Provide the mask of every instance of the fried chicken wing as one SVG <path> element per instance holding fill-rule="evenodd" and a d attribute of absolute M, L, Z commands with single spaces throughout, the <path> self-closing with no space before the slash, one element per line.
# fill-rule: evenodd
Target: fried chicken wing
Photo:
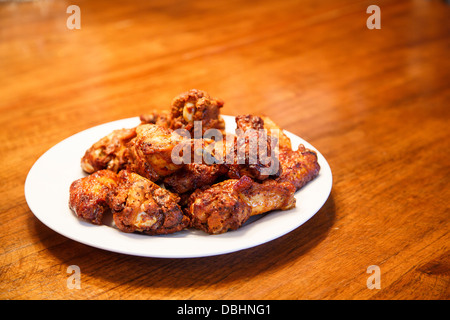
<path fill-rule="evenodd" d="M 171 156 L 173 148 L 183 141 L 184 138 L 171 130 L 154 124 L 146 124 L 136 127 L 136 137 L 128 143 L 128 162 L 126 168 L 131 171 L 139 174 L 153 181 L 157 181 L 162 177 L 167 176 L 180 169 L 182 165 L 173 162 Z"/>
<path fill-rule="evenodd" d="M 236 118 L 237 128 L 244 131 L 250 129 L 258 130 L 265 129 L 269 136 L 275 136 L 275 133 L 278 141 L 278 145 L 280 150 L 287 149 L 292 150 L 291 139 L 285 134 L 280 126 L 274 122 L 271 118 L 267 116 L 242 115 L 237 117 Z"/>
<path fill-rule="evenodd" d="M 237 179 L 230 179 L 212 186 L 204 190 L 198 189 L 189 197 L 187 211 L 190 217 L 192 227 L 199 229 L 211 234 L 216 234 L 223 233 L 229 230 L 235 230 L 241 226 L 251 215 L 251 207 L 244 201 L 240 198 L 239 193 L 243 190 L 250 188 L 252 182 L 250 178 L 246 177 L 241 182 Z"/>
<path fill-rule="evenodd" d="M 117 174 L 109 170 L 100 170 L 86 177 L 76 180 L 71 184 L 70 189 L 69 207 L 72 209 L 79 218 L 98 225 L 102 224 L 102 220 L 104 215 L 110 212 L 110 193 L 117 188 L 119 179 L 118 179 Z"/>
<path fill-rule="evenodd" d="M 184 215 L 178 203 L 180 199 L 177 195 L 164 189 L 147 179 L 135 173 L 124 170 L 118 174 L 119 180 L 119 185 L 114 191 L 111 202 L 111 207 L 113 211 L 113 216 L 115 224 L 121 231 L 128 232 L 140 232 L 151 235 L 160 234 L 170 234 L 181 230 L 188 226 L 189 221 L 188 217 Z"/>
<path fill-rule="evenodd" d="M 137 135 L 134 127 L 133 129 L 123 129 L 115 130 L 91 146 L 85 153 L 81 161 L 81 166 L 84 171 L 88 173 L 92 173 L 96 171 L 106 169 L 117 172 L 122 168 L 127 161 L 126 156 L 127 149 L 126 144 Z"/>
<path fill-rule="evenodd" d="M 300 145 L 296 151 L 286 149 L 281 151 L 280 152 L 279 159 L 282 170 L 280 176 L 275 179 L 278 182 L 289 182 L 293 184 L 297 190 L 303 187 L 308 182 L 314 179 L 319 174 L 320 166 L 318 162 L 317 155 L 313 150 L 306 149 L 304 145 Z"/>
<path fill-rule="evenodd" d="M 209 94 L 201 90 L 193 89 L 179 95 L 172 101 L 171 112 L 171 121 L 172 119 L 171 128 L 174 129 L 185 129 L 192 133 L 194 128 L 194 121 L 201 121 L 202 127 L 202 133 L 208 129 L 212 129 L 225 130 L 225 124 L 220 115 L 220 108 L 222 108 L 224 104 L 222 100 L 210 97 Z"/>
<path fill-rule="evenodd" d="M 274 210 L 287 210 L 295 207 L 295 199 L 294 197 L 295 189 L 291 183 L 278 183 L 272 180 L 261 183 L 254 182 L 251 178 L 245 176 L 239 179 L 230 179 L 216 184 L 209 188 L 197 190 L 189 197 L 187 211 L 191 220 L 191 226 L 204 231 L 210 234 L 218 234 L 223 233 L 229 230 L 235 230 L 248 220 L 250 216 L 263 213 Z"/>
<path fill-rule="evenodd" d="M 262 181 L 272 176 L 277 176 L 280 172 L 280 167 L 278 162 L 277 149 L 277 141 L 276 137 L 270 136 L 264 128 L 264 121 L 260 117 L 252 115 L 241 115 L 236 117 L 236 137 L 233 148 L 235 156 L 233 162 L 226 162 L 229 169 L 228 176 L 233 179 L 238 179 L 245 175 L 258 180 Z"/>
<path fill-rule="evenodd" d="M 241 196 L 244 200 L 252 209 L 251 216 L 256 215 L 275 210 L 288 210 L 295 207 L 296 201 L 294 196 L 295 192 L 295 188 L 289 183 L 282 182 L 280 183 L 270 179 L 260 183 L 254 182 L 251 188 L 241 193 Z"/>

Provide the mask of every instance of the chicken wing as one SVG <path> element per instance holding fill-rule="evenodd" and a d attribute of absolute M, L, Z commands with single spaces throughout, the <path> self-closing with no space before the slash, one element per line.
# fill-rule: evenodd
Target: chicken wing
<path fill-rule="evenodd" d="M 293 184 L 298 191 L 302 187 L 307 183 L 315 178 L 319 174 L 320 166 L 318 162 L 317 155 L 314 151 L 305 148 L 305 146 L 301 144 L 296 151 L 286 149 L 280 151 L 279 159 L 282 170 L 280 176 L 275 179 L 278 182 L 289 182 Z"/>
<path fill-rule="evenodd" d="M 227 162 L 228 170 L 228 176 L 233 179 L 238 179 L 245 175 L 260 181 L 262 181 L 272 176 L 277 176 L 280 172 L 280 167 L 278 161 L 278 154 L 277 141 L 276 137 L 270 136 L 264 128 L 264 121 L 260 117 L 252 115 L 241 115 L 236 117 L 236 137 L 233 148 L 235 156 L 233 162 Z"/>
<path fill-rule="evenodd" d="M 110 193 L 117 188 L 119 180 L 115 172 L 108 170 L 100 170 L 86 177 L 76 180 L 71 184 L 70 189 L 69 207 L 72 209 L 79 218 L 98 225 L 102 224 L 102 220 L 104 215 L 110 212 Z"/>
<path fill-rule="evenodd" d="M 296 151 L 292 151 L 291 141 L 278 125 L 266 116 L 243 115 L 236 117 L 237 128 L 243 130 L 255 129 L 260 130 L 263 128 L 267 130 L 268 137 L 268 141 L 273 138 L 270 134 L 270 130 L 276 130 L 277 138 L 279 147 L 279 151 L 276 156 L 279 162 L 280 170 L 277 177 L 272 177 L 278 182 L 289 182 L 293 184 L 298 191 L 301 188 L 308 182 L 312 180 L 318 175 L 320 168 L 317 158 L 317 154 L 313 151 L 305 148 L 304 145 L 300 145 Z M 252 167 L 248 168 L 239 168 L 245 175 Z M 250 176 L 256 176 L 253 172 Z M 269 148 L 269 143 L 267 143 Z"/>
<path fill-rule="evenodd" d="M 184 215 L 178 203 L 180 199 L 177 195 L 168 191 L 147 179 L 135 173 L 124 170 L 118 174 L 119 180 L 119 185 L 114 191 L 111 200 L 111 207 L 113 211 L 113 216 L 115 224 L 121 231 L 128 232 L 140 232 L 151 235 L 162 234 L 170 234 L 181 230 L 187 227 L 189 223 L 188 217 Z"/>
<path fill-rule="evenodd" d="M 181 94 L 172 101 L 171 112 L 171 129 L 186 129 L 193 134 L 194 125 L 194 121 L 200 121 L 202 125 L 202 133 L 208 129 L 212 129 L 225 130 L 225 124 L 220 115 L 220 108 L 222 108 L 224 104 L 222 100 L 210 97 L 209 94 L 204 91 L 193 89 Z"/>
<path fill-rule="evenodd" d="M 128 161 L 126 168 L 131 171 L 137 173 L 150 180 L 157 181 L 162 177 L 167 176 L 180 169 L 183 165 L 174 163 L 171 157 L 173 148 L 183 141 L 184 138 L 171 130 L 154 124 L 146 124 L 136 127 L 136 137 L 128 143 Z"/>
<path fill-rule="evenodd" d="M 295 188 L 290 183 L 284 182 L 279 183 L 271 179 L 268 179 L 261 183 L 254 182 L 249 190 L 243 191 L 240 195 L 251 208 L 251 216 L 260 214 L 275 210 L 288 210 L 294 208 L 296 203 L 296 200 L 294 196 L 295 192 Z"/>
<path fill-rule="evenodd" d="M 126 158 L 127 149 L 126 144 L 137 135 L 134 127 L 131 129 L 123 129 L 115 130 L 91 146 L 85 153 L 81 160 L 81 166 L 84 171 L 88 173 L 92 173 L 96 171 L 106 169 L 117 172 L 124 166 L 127 161 Z"/>
<path fill-rule="evenodd" d="M 196 190 L 190 197 L 188 201 L 187 212 L 190 217 L 192 227 L 202 230 L 210 234 L 218 234 L 226 232 L 229 230 L 235 230 L 248 220 L 250 216 L 263 213 L 274 210 L 287 210 L 295 207 L 295 199 L 294 197 L 295 189 L 291 183 L 278 183 L 272 180 L 261 183 L 254 182 L 251 178 L 245 176 L 239 179 L 230 179 L 216 184 L 209 188 Z"/>

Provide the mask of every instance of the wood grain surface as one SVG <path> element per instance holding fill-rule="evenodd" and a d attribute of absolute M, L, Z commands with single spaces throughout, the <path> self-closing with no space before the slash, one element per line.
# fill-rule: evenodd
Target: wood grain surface
<path fill-rule="evenodd" d="M 330 1 L 236 1 L 79 1 L 0 2 L 0 216 L 0 299 L 410 299 L 450 299 L 449 209 L 450 151 L 450 7 L 443 1 Z M 143 258 L 108 252 L 72 241 L 43 225 L 31 212 L 24 197 L 24 182 L 33 163 L 46 151 L 61 140 L 98 124 L 135 116 L 153 109 L 167 109 L 173 97 L 191 88 L 203 89 L 225 101 L 223 114 L 265 113 L 286 129 L 309 141 L 326 157 L 333 171 L 333 187 L 329 199 L 318 213 L 306 223 L 287 235 L 255 248 L 218 256 L 187 259 Z M 381 10 L 381 29 L 367 29 L 367 6 L 377 4 Z M 66 7 L 77 4 L 81 11 L 81 29 L 68 29 Z M 69 289 L 67 267 L 78 265 L 81 273 L 81 289 Z M 369 289 L 370 266 L 379 266 L 380 288 Z"/>

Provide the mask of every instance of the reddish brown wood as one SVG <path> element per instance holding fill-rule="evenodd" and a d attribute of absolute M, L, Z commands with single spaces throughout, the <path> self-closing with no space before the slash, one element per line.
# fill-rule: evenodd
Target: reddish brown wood
<path fill-rule="evenodd" d="M 0 2 L 0 150 L 1 158 L 0 177 L 0 299 L 449 299 L 449 224 L 450 132 L 448 128 L 450 116 L 450 7 L 442 1 L 378 1 L 381 11 L 381 30 L 369 30 L 366 26 L 368 1 L 178 1 L 78 1 L 81 11 L 81 30 L 69 30 L 66 26 L 68 1 Z M 334 181 L 330 197 L 321 210 L 304 225 L 283 237 L 261 246 L 227 255 L 194 259 L 159 259 L 134 257 L 103 251 L 69 240 L 46 227 L 33 216 L 24 198 L 24 181 L 31 166 L 46 150 L 70 135 L 98 124 L 138 115 L 152 109 L 166 109 L 175 95 L 192 88 L 202 89 L 226 101 L 223 114 L 266 113 L 286 129 L 306 139 L 321 151 L 331 165 Z M 77 264 L 81 271 L 81 290 L 68 289 L 66 268 Z M 367 289 L 367 268 L 372 265 L 380 266 L 381 289 Z"/>

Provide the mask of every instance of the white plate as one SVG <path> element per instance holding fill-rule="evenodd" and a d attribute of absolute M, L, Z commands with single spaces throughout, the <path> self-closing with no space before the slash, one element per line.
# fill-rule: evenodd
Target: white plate
<path fill-rule="evenodd" d="M 154 236 L 125 233 L 108 226 L 98 226 L 79 220 L 68 207 L 70 185 L 73 181 L 87 175 L 80 169 L 80 159 L 91 145 L 115 129 L 131 128 L 141 123 L 137 117 L 112 122 L 94 127 L 67 138 L 50 149 L 38 159 L 29 172 L 25 184 L 25 196 L 30 209 L 39 220 L 53 230 L 69 238 L 87 245 L 115 252 L 139 256 L 169 258 L 184 258 L 208 256 L 228 253 L 256 246 L 280 237 L 300 226 L 313 216 L 323 205 L 330 194 L 332 183 L 332 174 L 326 159 L 310 144 L 292 133 L 286 132 L 295 147 L 302 143 L 306 147 L 316 151 L 321 169 L 317 177 L 296 193 L 296 208 L 286 211 L 274 211 L 259 217 L 254 217 L 237 230 L 218 235 L 209 235 L 199 230 L 186 230 L 170 235 Z M 227 130 L 234 133 L 235 123 L 233 116 L 223 116 Z"/>

